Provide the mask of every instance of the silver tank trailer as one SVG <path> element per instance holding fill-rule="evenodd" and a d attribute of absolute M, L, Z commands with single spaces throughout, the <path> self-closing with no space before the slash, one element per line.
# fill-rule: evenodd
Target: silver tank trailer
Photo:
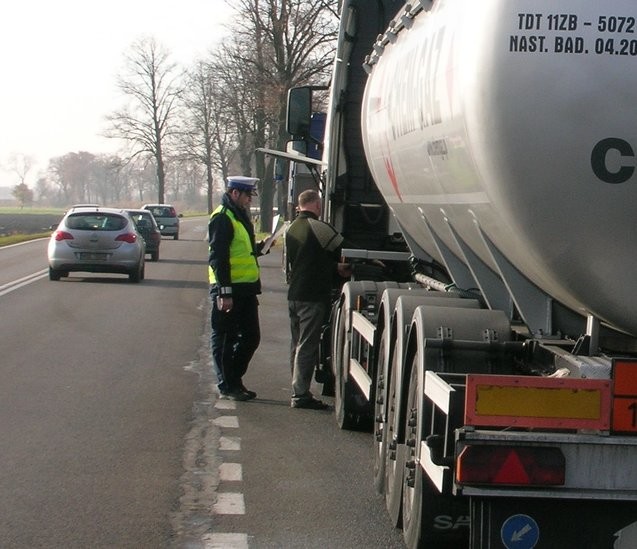
<path fill-rule="evenodd" d="M 485 263 L 495 268 L 481 233 L 487 236 L 520 272 L 550 296 L 582 315 L 592 315 L 617 328 L 637 336 L 637 175 L 635 171 L 637 143 L 637 6 L 634 0 L 609 0 L 589 3 L 576 0 L 435 0 L 429 10 L 421 12 L 374 54 L 362 109 L 365 152 L 374 178 L 401 226 L 421 247 L 436 256 L 431 230 L 462 258 L 452 234 L 456 233 Z"/>

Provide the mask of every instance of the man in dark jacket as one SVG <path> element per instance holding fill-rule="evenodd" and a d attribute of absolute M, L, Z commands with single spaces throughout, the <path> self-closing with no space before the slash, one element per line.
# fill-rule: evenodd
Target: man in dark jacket
<path fill-rule="evenodd" d="M 257 258 L 263 243 L 256 244 L 253 225 L 250 218 L 250 205 L 258 179 L 242 176 L 228 177 L 227 192 L 223 195 L 222 203 L 211 215 L 208 228 L 209 250 L 209 279 L 212 302 L 211 323 L 212 332 L 211 341 L 213 368 L 217 376 L 217 384 L 221 398 L 243 401 L 255 398 L 256 393 L 245 388 L 242 379 L 250 361 L 260 342 L 260 333 L 257 295 L 261 293 L 260 273 Z"/>
<path fill-rule="evenodd" d="M 319 220 L 321 212 L 321 197 L 315 190 L 308 190 L 301 193 L 298 199 L 299 215 L 287 230 L 285 238 L 289 278 L 288 302 L 291 325 L 292 408 L 326 409 L 327 405 L 313 396 L 310 390 L 314 370 L 317 363 L 321 328 L 327 317 L 333 285 L 338 276 L 347 277 L 351 274 L 350 266 L 344 263 L 339 263 L 343 238 L 331 225 Z"/>

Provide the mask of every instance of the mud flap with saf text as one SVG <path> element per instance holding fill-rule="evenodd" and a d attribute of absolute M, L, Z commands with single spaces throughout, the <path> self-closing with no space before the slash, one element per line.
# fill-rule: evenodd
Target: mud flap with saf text
<path fill-rule="evenodd" d="M 636 502 L 522 498 L 474 498 L 470 501 L 471 549 L 521 549 L 569 547 L 593 547 L 597 549 L 627 549 L 637 547 L 637 506 Z"/>

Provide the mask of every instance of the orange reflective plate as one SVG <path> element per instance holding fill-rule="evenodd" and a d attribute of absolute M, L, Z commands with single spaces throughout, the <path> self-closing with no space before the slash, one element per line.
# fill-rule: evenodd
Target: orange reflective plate
<path fill-rule="evenodd" d="M 615 360 L 613 368 L 614 391 L 615 395 L 628 396 L 637 396 L 637 362 Z"/>
<path fill-rule="evenodd" d="M 563 429 L 589 429 L 608 430 L 610 426 L 610 382 L 606 380 L 588 380 L 568 378 L 541 378 L 521 376 L 468 375 L 467 380 L 465 419 L 466 425 L 536 427 Z"/>
<path fill-rule="evenodd" d="M 626 360 L 615 360 L 613 366 L 614 393 L 613 406 L 613 415 L 612 428 L 614 432 L 633 433 L 637 433 L 637 362 Z"/>

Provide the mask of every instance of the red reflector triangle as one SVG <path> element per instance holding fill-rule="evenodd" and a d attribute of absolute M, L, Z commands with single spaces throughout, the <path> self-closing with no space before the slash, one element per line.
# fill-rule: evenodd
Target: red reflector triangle
<path fill-rule="evenodd" d="M 495 475 L 493 479 L 493 483 L 506 484 L 526 485 L 530 483 L 530 479 L 516 451 L 510 451 Z"/>

